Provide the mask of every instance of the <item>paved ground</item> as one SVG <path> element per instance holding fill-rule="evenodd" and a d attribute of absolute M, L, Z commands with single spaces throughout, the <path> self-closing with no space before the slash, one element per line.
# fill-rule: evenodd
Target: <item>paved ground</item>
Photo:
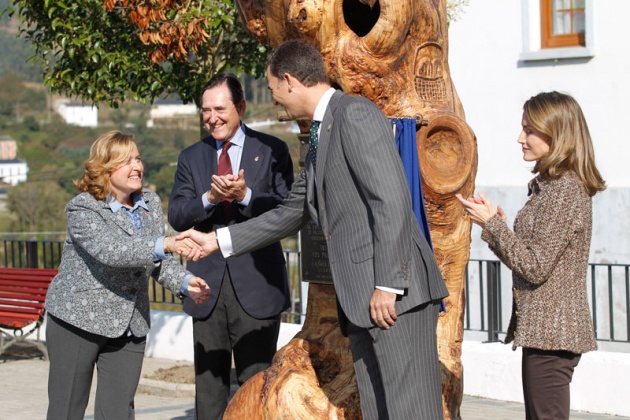
<path fill-rule="evenodd" d="M 26 357 L 19 355 L 0 356 L 0 420 L 36 420 L 45 418 L 47 403 L 47 391 L 48 363 L 36 357 Z M 160 368 L 168 368 L 178 364 L 189 364 L 189 362 L 178 362 L 166 359 L 145 358 L 143 369 L 143 376 L 136 399 L 136 420 L 194 420 L 194 392 L 193 385 L 177 385 L 145 379 L 144 375 L 150 375 Z M 524 410 L 522 404 L 477 398 L 464 396 L 461 412 L 463 420 L 487 420 L 492 419 L 507 420 L 524 418 Z M 628 418 L 578 412 L 572 412 L 571 420 L 620 420 Z M 89 403 L 85 419 L 93 419 L 93 402 Z"/>

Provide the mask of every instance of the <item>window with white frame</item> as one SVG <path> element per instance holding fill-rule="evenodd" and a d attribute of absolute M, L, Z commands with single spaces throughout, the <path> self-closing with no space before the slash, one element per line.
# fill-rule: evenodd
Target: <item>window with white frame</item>
<path fill-rule="evenodd" d="M 522 0 L 523 49 L 519 59 L 524 62 L 532 61 L 589 58 L 594 56 L 593 15 L 595 0 Z M 549 25 L 547 31 L 549 35 L 545 35 L 545 25 Z"/>

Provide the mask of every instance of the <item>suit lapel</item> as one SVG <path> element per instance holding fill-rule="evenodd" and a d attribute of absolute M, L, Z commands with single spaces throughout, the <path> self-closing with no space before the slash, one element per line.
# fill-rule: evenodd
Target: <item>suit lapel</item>
<path fill-rule="evenodd" d="M 197 175 L 202 187 L 202 191 L 209 191 L 212 181 L 211 176 L 217 174 L 218 170 L 218 164 L 216 140 L 211 135 L 201 140 L 208 146 L 203 149 L 203 154 L 200 158 L 199 164 L 192 168 L 193 170 L 197 171 Z"/>
<path fill-rule="evenodd" d="M 246 134 L 240 164 L 240 169 L 245 169 L 245 180 L 247 185 L 253 185 L 258 176 L 263 163 L 264 157 L 262 153 L 260 153 L 261 145 L 259 141 L 250 135 L 250 130 L 246 127 Z"/>
<path fill-rule="evenodd" d="M 324 189 L 326 173 L 325 168 L 328 157 L 328 153 L 334 121 L 334 114 L 341 98 L 345 95 L 340 91 L 336 91 L 331 98 L 322 121 L 318 143 L 317 156 L 316 181 L 317 200 L 319 211 L 320 223 L 323 227 L 326 221 L 325 210 L 325 191 Z"/>
<path fill-rule="evenodd" d="M 139 208 L 140 213 L 142 222 L 142 231 L 143 235 L 148 234 L 153 235 L 157 235 L 161 233 L 159 224 L 155 222 L 158 221 L 160 216 L 157 212 L 161 212 L 162 211 L 159 205 L 158 206 L 159 202 L 154 199 L 149 200 L 145 192 L 145 201 L 149 209 Z"/>
<path fill-rule="evenodd" d="M 133 223 L 129 217 L 123 209 L 119 209 L 116 213 L 113 212 L 108 204 L 103 201 L 102 211 L 104 215 L 104 217 L 111 220 L 116 224 L 124 231 L 131 236 L 135 234 L 135 227 Z"/>

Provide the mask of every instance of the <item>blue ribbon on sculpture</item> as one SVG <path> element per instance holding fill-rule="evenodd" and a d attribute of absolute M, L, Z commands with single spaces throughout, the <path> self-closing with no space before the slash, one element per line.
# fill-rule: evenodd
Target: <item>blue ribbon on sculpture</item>
<path fill-rule="evenodd" d="M 395 128 L 395 139 L 397 148 L 403 164 L 404 169 L 408 182 L 411 195 L 412 207 L 417 220 L 430 248 L 433 249 L 426 210 L 422 185 L 420 166 L 417 150 L 416 135 L 416 120 L 411 118 L 399 118 L 391 120 L 392 127 Z M 442 299 L 439 310 L 445 312 L 445 306 Z"/>

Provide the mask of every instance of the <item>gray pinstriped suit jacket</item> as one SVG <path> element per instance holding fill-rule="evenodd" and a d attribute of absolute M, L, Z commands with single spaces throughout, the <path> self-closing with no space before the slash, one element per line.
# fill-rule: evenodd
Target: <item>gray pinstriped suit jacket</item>
<path fill-rule="evenodd" d="M 413 214 L 409 191 L 401 161 L 397 152 L 391 128 L 386 118 L 378 108 L 366 98 L 348 96 L 337 90 L 331 99 L 321 125 L 317 162 L 316 178 L 308 156 L 306 166 L 283 205 L 247 222 L 229 227 L 235 254 L 242 254 L 297 232 L 311 217 L 319 223 L 327 240 L 329 261 L 338 300 L 346 317 L 357 326 L 367 328 L 374 326 L 370 316 L 369 305 L 375 286 L 405 288 L 408 293 L 396 302 L 396 313 L 401 314 L 424 303 L 446 297 L 448 292 L 436 262 Z"/>
<path fill-rule="evenodd" d="M 82 193 L 70 200 L 65 209 L 67 220 L 67 235 L 58 274 L 53 280 L 48 292 L 45 305 L 48 312 L 61 320 L 88 332 L 112 338 L 121 336 L 129 326 L 136 337 L 143 337 L 148 333 L 150 326 L 148 280 L 151 274 L 163 285 L 174 293 L 179 294 L 184 279 L 188 273 L 180 264 L 170 257 L 154 264 L 153 256 L 156 240 L 164 234 L 165 224 L 160 200 L 157 194 L 145 189 L 142 195 L 150 211 L 139 207 L 142 223 L 142 235 L 138 234 L 133 224 L 124 211 L 113 212 L 105 200 L 96 200 L 90 193 Z"/>

